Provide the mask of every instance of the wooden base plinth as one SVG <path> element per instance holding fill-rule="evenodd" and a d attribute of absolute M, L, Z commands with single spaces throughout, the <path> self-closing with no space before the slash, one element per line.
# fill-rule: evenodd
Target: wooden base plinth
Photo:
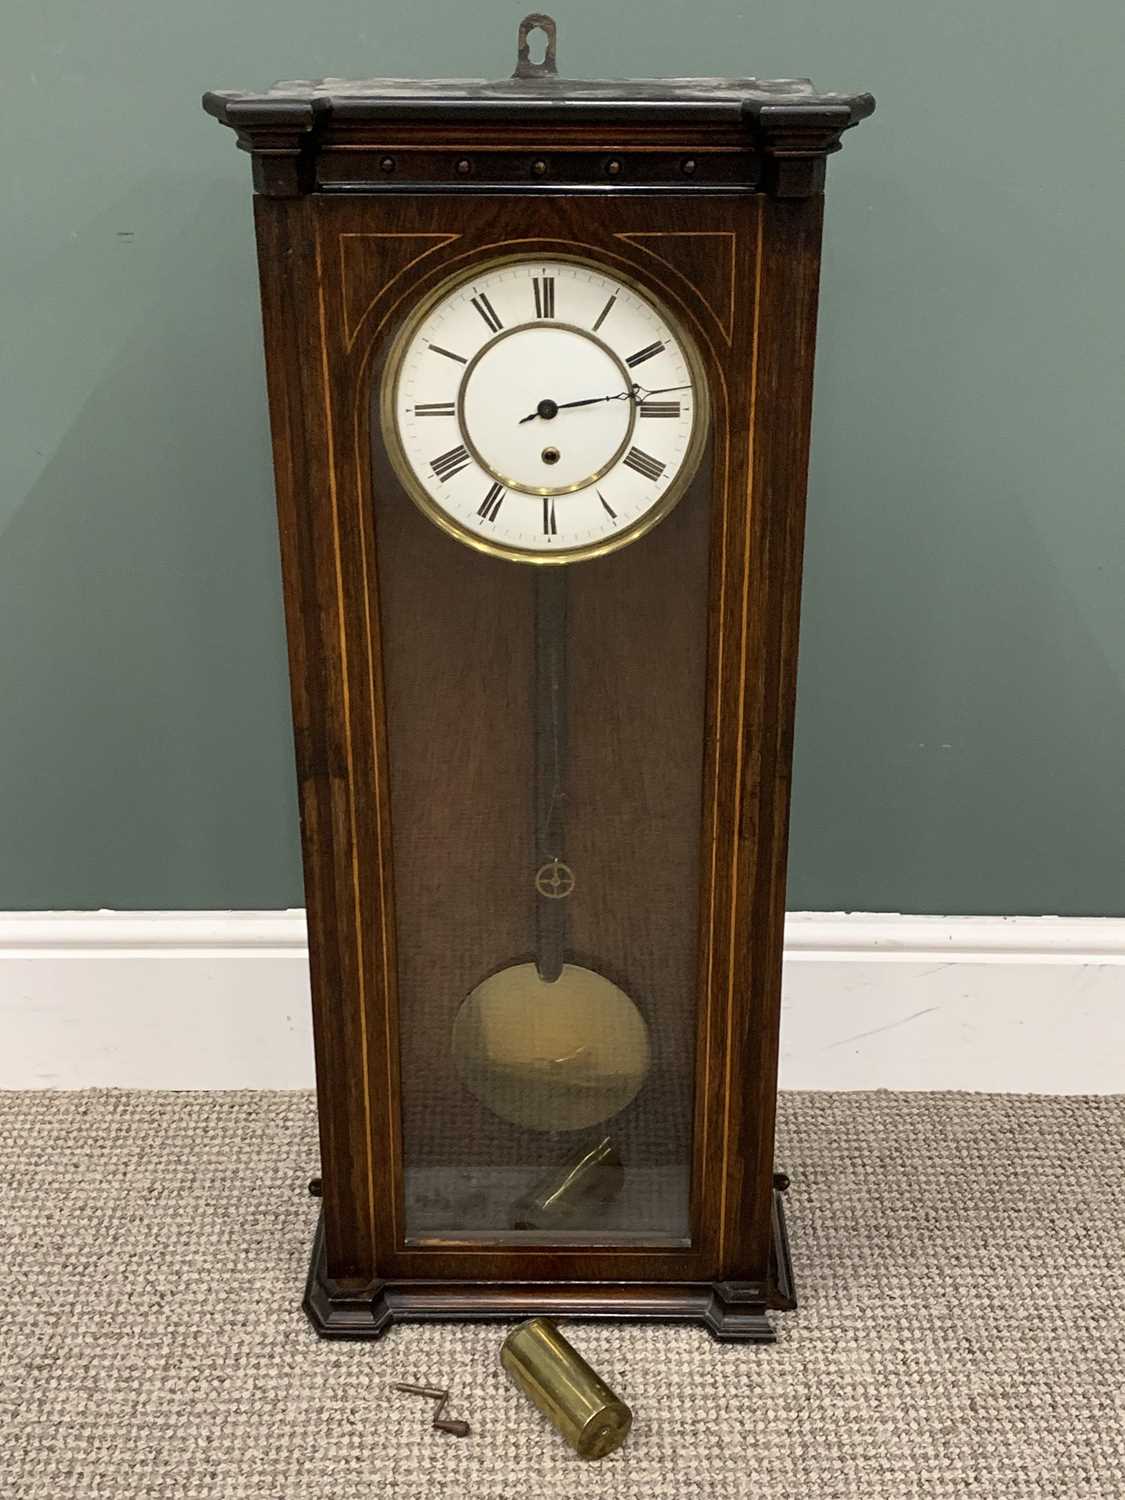
<path fill-rule="evenodd" d="M 617 1321 L 654 1320 L 702 1323 L 719 1340 L 771 1343 L 777 1337 L 766 1312 L 797 1307 L 781 1191 L 773 1194 L 771 1274 L 768 1282 L 668 1283 L 484 1283 L 422 1281 L 378 1282 L 358 1290 L 343 1290 L 325 1275 L 323 1221 L 318 1222 L 303 1306 L 318 1334 L 328 1338 L 377 1338 L 394 1323 L 422 1321 L 491 1321 L 520 1320 L 540 1315 Z"/>

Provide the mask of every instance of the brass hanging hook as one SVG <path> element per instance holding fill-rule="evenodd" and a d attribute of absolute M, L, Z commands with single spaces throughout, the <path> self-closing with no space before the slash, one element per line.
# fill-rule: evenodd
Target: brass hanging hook
<path fill-rule="evenodd" d="M 512 77 L 520 79 L 552 78 L 557 77 L 556 48 L 557 29 L 555 20 L 551 16 L 541 13 L 531 13 L 522 20 L 519 27 L 517 64 Z M 534 30 L 542 30 L 546 38 L 545 52 L 542 61 L 537 63 L 531 61 L 529 37 Z"/>

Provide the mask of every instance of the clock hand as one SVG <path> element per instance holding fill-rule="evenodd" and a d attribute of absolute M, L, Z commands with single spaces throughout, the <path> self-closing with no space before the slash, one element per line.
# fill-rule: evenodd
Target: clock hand
<path fill-rule="evenodd" d="M 535 411 L 520 419 L 517 425 L 522 425 L 539 417 L 551 420 L 559 411 L 611 401 L 631 399 L 639 403 L 653 395 L 692 388 L 690 384 L 679 385 L 651 390 L 634 383 L 629 390 L 611 395 L 588 398 L 562 403 L 557 403 L 549 399 L 541 400 Z"/>
<path fill-rule="evenodd" d="M 561 403 L 546 399 L 540 401 L 535 411 L 520 419 L 517 426 L 538 418 L 551 419 L 561 410 L 587 406 L 604 402 L 627 399 L 633 395 L 633 390 L 625 392 Z"/>

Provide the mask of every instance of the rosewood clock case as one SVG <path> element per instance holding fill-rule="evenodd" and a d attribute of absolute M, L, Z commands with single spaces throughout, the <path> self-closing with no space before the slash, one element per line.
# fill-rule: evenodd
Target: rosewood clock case
<path fill-rule="evenodd" d="M 873 110 L 870 95 L 820 95 L 805 81 L 676 80 L 587 83 L 555 76 L 553 22 L 525 21 L 516 76 L 498 83 L 337 81 L 204 96 L 205 108 L 235 130 L 252 163 L 300 799 L 322 1155 L 323 1204 L 305 1303 L 315 1326 L 329 1336 L 374 1337 L 395 1319 L 559 1315 L 700 1320 L 721 1338 L 771 1339 L 767 1310 L 795 1305 L 773 1154 L 787 828 L 824 165 L 845 130 Z M 451 275 L 493 257 L 527 255 L 583 258 L 646 289 L 688 329 L 706 377 L 711 419 L 703 461 L 681 501 L 647 536 L 607 557 L 547 569 L 480 554 L 438 530 L 403 492 L 380 428 L 380 382 L 394 339 L 413 309 Z M 625 1163 L 625 1205 L 602 1231 L 593 1215 L 557 1234 L 496 1217 L 504 1183 L 525 1204 L 538 1169 L 584 1138 L 549 1133 L 533 1142 L 464 1089 L 449 1051 L 456 1009 L 484 976 L 534 947 L 535 781 L 543 667 L 537 635 L 559 598 L 544 596 L 544 574 L 565 575 L 568 857 L 589 872 L 567 934 L 575 953 L 635 997 L 652 1039 L 653 1067 L 636 1100 L 607 1126 Z M 663 1194 L 651 1214 L 627 1194 L 630 1171 Z M 538 23 L 549 35 L 543 64 L 529 62 L 526 35 Z"/>

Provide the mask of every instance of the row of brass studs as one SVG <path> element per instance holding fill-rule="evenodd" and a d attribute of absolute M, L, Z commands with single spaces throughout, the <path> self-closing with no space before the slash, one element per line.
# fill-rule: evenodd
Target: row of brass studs
<path fill-rule="evenodd" d="M 603 169 L 607 176 L 614 177 L 620 176 L 624 168 L 620 158 L 611 157 L 604 162 Z M 541 178 L 548 174 L 550 168 L 546 159 L 538 158 L 531 163 L 530 172 L 532 176 Z M 469 158 L 462 158 L 456 162 L 456 173 L 461 176 L 470 176 L 473 171 L 473 161 Z M 397 171 L 397 160 L 392 156 L 384 156 L 380 163 L 381 170 L 388 175 Z M 686 176 L 693 176 L 696 171 L 696 161 L 692 158 L 687 158 L 680 162 L 680 170 Z"/>

